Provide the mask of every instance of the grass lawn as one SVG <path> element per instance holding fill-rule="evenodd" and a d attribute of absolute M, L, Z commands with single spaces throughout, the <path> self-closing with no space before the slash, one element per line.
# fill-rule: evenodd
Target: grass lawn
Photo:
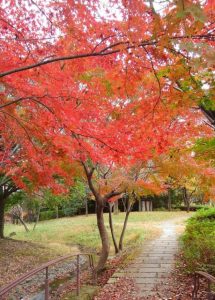
<path fill-rule="evenodd" d="M 4 240 L 0 241 L 0 270 L 0 285 L 11 280 L 15 274 L 20 274 L 45 261 L 50 260 L 60 255 L 65 255 L 69 253 L 76 253 L 85 250 L 99 250 L 100 246 L 100 240 L 96 222 L 96 215 L 89 215 L 88 217 L 82 216 L 71 217 L 39 222 L 34 232 L 32 230 L 33 225 L 29 225 L 31 231 L 26 233 L 22 225 L 16 225 L 6 224 L 5 229 L 5 235 L 8 236 L 12 232 L 17 232 L 12 240 Z M 130 214 L 127 230 L 125 236 L 125 246 L 140 242 L 159 234 L 159 230 L 155 227 L 159 222 L 171 219 L 180 219 L 186 216 L 186 212 L 134 212 Z M 125 214 L 120 212 L 118 215 L 113 215 L 115 230 L 117 238 L 119 238 Z M 108 220 L 108 216 L 106 213 L 105 218 L 107 227 L 109 231 Z M 112 245 L 111 247 L 111 253 L 114 254 Z"/>
<path fill-rule="evenodd" d="M 15 225 L 7 224 L 5 227 L 5 232 L 6 236 L 12 232 L 16 232 L 14 239 L 18 240 L 34 242 L 49 248 L 52 248 L 55 252 L 64 254 L 72 251 L 76 251 L 78 245 L 82 248 L 99 250 L 100 244 L 100 240 L 96 222 L 96 215 L 89 215 L 88 217 L 82 216 L 71 217 L 39 222 L 35 231 L 25 232 L 23 225 Z M 176 218 L 187 214 L 183 212 L 138 212 L 134 212 L 130 214 L 127 230 L 125 237 L 125 245 L 137 241 L 142 241 L 144 237 L 148 238 L 157 232 L 154 226 L 158 222 L 169 219 Z M 116 236 L 119 237 L 125 216 L 124 212 L 117 215 L 113 215 Z M 105 214 L 106 225 L 109 230 L 108 221 L 108 215 Z M 33 225 L 28 227 L 32 229 Z"/>

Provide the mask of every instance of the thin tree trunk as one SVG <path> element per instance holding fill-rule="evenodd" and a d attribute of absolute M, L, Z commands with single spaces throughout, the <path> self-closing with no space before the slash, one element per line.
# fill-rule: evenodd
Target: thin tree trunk
<path fill-rule="evenodd" d="M 37 213 L 37 214 L 35 223 L 33 228 L 33 232 L 35 230 L 37 225 L 39 221 L 40 211 L 40 206 Z"/>
<path fill-rule="evenodd" d="M 118 201 L 117 199 L 114 203 L 114 214 L 117 215 L 118 215 L 119 212 Z"/>
<path fill-rule="evenodd" d="M 110 203 L 108 203 L 109 211 L 109 222 L 111 233 L 112 238 L 115 250 L 116 255 L 119 251 L 116 240 L 113 227 L 112 214 L 112 204 Z"/>
<path fill-rule="evenodd" d="M 58 220 L 59 216 L 59 209 L 57 205 L 56 207 L 56 217 Z"/>
<path fill-rule="evenodd" d="M 18 216 L 16 216 L 24 227 L 27 233 L 28 231 L 29 233 L 29 230 L 26 224 L 22 218 Z"/>
<path fill-rule="evenodd" d="M 123 208 L 124 212 L 126 212 L 126 203 L 125 202 L 127 201 L 122 198 Z"/>
<path fill-rule="evenodd" d="M 191 200 L 187 199 L 187 213 L 191 212 L 190 211 L 190 201 Z"/>
<path fill-rule="evenodd" d="M 2 196 L 0 199 L 0 238 L 4 238 L 4 214 L 5 204 L 5 200 Z"/>
<path fill-rule="evenodd" d="M 172 190 L 168 189 L 168 209 L 170 212 L 172 208 L 171 205 L 171 191 Z"/>
<path fill-rule="evenodd" d="M 97 263 L 96 270 L 97 272 L 101 271 L 103 269 L 108 258 L 109 253 L 110 249 L 110 246 L 108 234 L 105 226 L 104 221 L 103 208 L 104 210 L 103 199 L 101 198 L 97 199 L 96 198 L 97 206 L 97 213 L 96 211 L 97 219 L 97 224 L 99 231 L 100 236 L 102 243 L 102 247 L 98 264 Z"/>
<path fill-rule="evenodd" d="M 122 231 L 121 234 L 119 242 L 119 250 L 122 251 L 123 247 L 123 242 L 124 236 L 126 229 L 129 215 L 133 205 L 129 205 L 128 209 L 127 209 L 125 218 Z"/>
<path fill-rule="evenodd" d="M 183 188 L 183 192 L 184 204 L 185 204 L 187 213 L 191 212 L 190 211 L 190 202 L 188 198 L 186 187 Z"/>
<path fill-rule="evenodd" d="M 141 198 L 139 198 L 138 203 L 138 211 L 141 212 L 142 210 L 142 202 Z"/>
<path fill-rule="evenodd" d="M 88 214 L 88 200 L 86 197 L 85 202 L 85 215 L 87 218 Z"/>

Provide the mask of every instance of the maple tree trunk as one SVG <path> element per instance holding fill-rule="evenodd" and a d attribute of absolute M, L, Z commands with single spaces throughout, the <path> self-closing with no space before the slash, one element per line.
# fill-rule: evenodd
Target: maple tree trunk
<path fill-rule="evenodd" d="M 119 212 L 118 200 L 117 199 L 114 203 L 114 214 L 116 214 L 116 216 Z"/>
<path fill-rule="evenodd" d="M 126 204 L 124 199 L 122 198 L 123 207 L 123 211 L 126 212 Z"/>
<path fill-rule="evenodd" d="M 127 225 L 129 215 L 131 211 L 132 207 L 133 206 L 129 204 L 129 206 L 126 212 L 126 214 L 124 222 L 123 227 L 120 238 L 119 243 L 119 250 L 122 251 L 123 247 L 123 241 Z"/>
<path fill-rule="evenodd" d="M 104 223 L 104 217 L 103 213 L 104 207 L 102 199 L 97 199 L 97 209 L 96 213 L 97 219 L 97 224 L 99 231 L 100 236 L 102 244 L 102 247 L 98 264 L 97 263 L 96 270 L 97 272 L 101 271 L 103 269 L 108 258 L 109 253 L 110 249 L 110 246 L 108 234 Z"/>
<path fill-rule="evenodd" d="M 85 215 L 87 218 L 88 214 L 88 200 L 86 197 L 85 202 Z"/>
<path fill-rule="evenodd" d="M 188 198 L 187 200 L 187 213 L 191 212 L 190 211 L 190 202 Z"/>
<path fill-rule="evenodd" d="M 185 204 L 187 213 L 191 212 L 190 211 L 190 200 L 188 198 L 187 191 L 185 187 L 184 186 L 183 190 L 184 206 Z"/>
<path fill-rule="evenodd" d="M 109 222 L 111 233 L 112 238 L 115 250 L 116 255 L 119 251 L 116 240 L 113 227 L 112 214 L 112 206 L 109 202 Z"/>
<path fill-rule="evenodd" d="M 139 199 L 138 204 L 138 211 L 141 212 L 142 210 L 142 201 L 143 200 Z"/>
<path fill-rule="evenodd" d="M 5 200 L 2 196 L 0 199 L 0 238 L 4 238 L 4 214 L 5 204 Z"/>
<path fill-rule="evenodd" d="M 29 232 L 29 230 L 26 224 L 22 218 L 18 216 L 17 216 L 19 220 L 24 227 L 26 232 Z"/>
<path fill-rule="evenodd" d="M 169 188 L 168 191 L 168 209 L 170 212 L 172 208 L 171 207 L 171 192 Z"/>
<path fill-rule="evenodd" d="M 39 221 L 40 213 L 40 207 L 39 207 L 36 218 L 35 223 L 33 228 L 33 232 L 35 230 L 37 225 Z"/>

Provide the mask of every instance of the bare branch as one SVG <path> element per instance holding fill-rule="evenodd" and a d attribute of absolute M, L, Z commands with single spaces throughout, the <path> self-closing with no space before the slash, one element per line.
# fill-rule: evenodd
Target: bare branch
<path fill-rule="evenodd" d="M 36 96 L 26 97 L 22 97 L 8 102 L 4 104 L 0 105 L 0 109 L 4 108 L 13 104 L 15 104 L 25 100 L 31 100 L 43 106 L 49 111 L 52 113 L 54 113 L 53 110 L 42 102 L 37 99 L 39 98 L 43 98 L 47 96 L 48 95 L 43 95 L 45 96 L 39 96 L 41 97 Z"/>
<path fill-rule="evenodd" d="M 120 52 L 120 50 L 119 49 L 115 49 L 117 50 L 109 51 L 104 53 L 102 52 L 98 52 L 82 54 L 77 55 L 65 56 L 58 57 L 50 59 L 26 66 L 25 66 L 18 68 L 13 69 L 5 72 L 0 73 L 0 78 L 16 73 L 31 69 L 45 65 L 56 62 L 61 61 L 78 59 L 83 58 L 101 56 L 105 56 L 116 53 Z"/>
<path fill-rule="evenodd" d="M 104 200 L 106 201 L 115 196 L 121 195 L 123 193 L 122 189 L 121 191 L 112 190 L 112 191 L 108 193 L 104 196 Z"/>
<path fill-rule="evenodd" d="M 94 186 L 92 181 L 92 177 L 95 170 L 95 167 L 93 167 L 89 170 L 85 163 L 82 160 L 81 163 L 84 169 L 87 179 L 89 187 L 94 196 L 98 201 L 99 197 L 99 194 L 95 187 Z"/>
<path fill-rule="evenodd" d="M 123 51 L 124 50 L 132 49 L 133 48 L 147 46 L 151 45 L 155 45 L 157 44 L 159 39 L 163 34 L 162 34 L 155 40 L 149 40 L 143 41 L 137 45 L 133 44 L 129 45 L 129 41 L 124 41 L 118 42 L 106 47 L 100 51 L 98 52 L 80 54 L 64 56 L 57 57 L 49 59 L 25 66 L 18 68 L 13 69 L 0 73 L 0 78 L 16 73 L 35 68 L 52 63 L 60 61 L 72 60 L 90 57 L 105 56 L 106 56 L 118 53 Z M 214 34 L 206 33 L 208 34 L 196 35 L 190 35 L 192 36 L 186 35 L 176 36 L 170 37 L 170 40 L 191 39 L 196 40 L 200 40 L 215 41 L 215 34 Z M 121 45 L 128 45 L 123 49 L 118 49 L 110 50 Z"/>

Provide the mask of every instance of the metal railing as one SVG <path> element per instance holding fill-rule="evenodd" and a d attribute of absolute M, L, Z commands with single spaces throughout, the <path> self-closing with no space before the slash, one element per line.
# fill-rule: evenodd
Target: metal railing
<path fill-rule="evenodd" d="M 35 275 L 43 270 L 45 270 L 45 280 L 44 278 L 45 286 L 45 300 L 49 300 L 49 267 L 50 267 L 64 260 L 66 260 L 72 257 L 76 257 L 76 292 L 78 297 L 80 293 L 80 256 L 88 256 L 89 260 L 89 266 L 94 280 L 94 284 L 96 284 L 96 274 L 95 270 L 94 265 L 93 255 L 96 255 L 96 253 L 80 253 L 78 254 L 72 254 L 55 259 L 44 264 L 23 275 L 18 278 L 0 289 L 0 299 L 2 299 L 1 297 L 6 295 L 7 294 L 15 287 L 26 280 L 27 279 Z"/>
<path fill-rule="evenodd" d="M 200 285 L 200 277 L 206 279 L 207 283 L 207 299 L 210 300 L 214 300 L 215 298 L 215 291 L 214 293 L 211 289 L 211 285 L 212 283 L 215 284 L 215 277 L 205 272 L 201 271 L 196 271 L 194 277 L 194 288 L 192 294 L 192 300 L 197 300 L 198 298 L 198 293 Z"/>

